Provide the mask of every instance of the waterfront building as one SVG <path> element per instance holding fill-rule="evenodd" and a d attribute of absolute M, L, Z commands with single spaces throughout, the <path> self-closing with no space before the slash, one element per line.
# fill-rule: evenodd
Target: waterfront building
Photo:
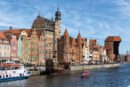
<path fill-rule="evenodd" d="M 33 29 L 32 33 L 31 31 L 30 42 L 30 55 L 31 63 L 35 64 L 39 64 L 39 40 L 38 35 L 35 29 Z"/>
<path fill-rule="evenodd" d="M 10 59 L 15 60 L 19 60 L 17 53 L 18 49 L 18 40 L 17 42 L 18 37 L 20 34 L 21 30 L 17 29 L 12 29 L 12 28 L 11 26 L 9 30 L 2 31 L 4 34 L 6 38 L 10 43 Z"/>
<path fill-rule="evenodd" d="M 59 63 L 70 62 L 69 55 L 69 38 L 70 40 L 69 35 L 67 29 L 66 29 L 63 35 L 64 36 L 60 36 L 62 37 L 58 40 L 58 61 Z"/>
<path fill-rule="evenodd" d="M 106 50 L 104 46 L 100 46 L 100 62 L 103 63 L 108 63 L 112 61 L 107 57 Z"/>
<path fill-rule="evenodd" d="M 6 60 L 10 59 L 10 43 L 6 38 L 3 32 L 0 32 L 0 60 Z"/>
<path fill-rule="evenodd" d="M 34 21 L 32 27 L 33 28 L 37 29 L 35 30 L 38 31 L 38 34 L 41 34 L 41 32 L 44 32 L 45 42 L 45 50 L 44 54 L 45 52 L 44 56 L 45 54 L 45 59 L 51 59 L 56 62 L 57 62 L 57 39 L 59 39 L 61 35 L 61 26 L 60 28 L 61 22 L 61 13 L 59 9 L 60 8 L 58 8 L 55 14 L 55 20 L 52 19 L 52 20 L 42 17 L 39 15 L 37 17 Z"/>
<path fill-rule="evenodd" d="M 97 45 L 97 40 L 95 39 L 90 39 L 89 43 L 90 47 L 90 51 L 93 51 L 93 48 L 94 50 Z"/>
<path fill-rule="evenodd" d="M 10 52 L 10 58 L 13 60 L 18 60 L 17 52 L 18 48 L 17 36 L 14 34 L 12 34 L 10 40 L 10 50 L 11 54 Z"/>
<path fill-rule="evenodd" d="M 73 38 L 69 36 L 67 29 L 66 28 L 64 33 L 58 41 L 58 62 L 62 64 L 63 63 L 77 64 L 81 64 L 83 56 L 82 53 L 83 52 L 82 49 L 82 43 L 84 39 L 82 38 L 81 37 L 80 32 L 77 37 L 78 38 Z"/>
<path fill-rule="evenodd" d="M 17 53 L 19 61 L 20 60 L 22 60 L 22 40 L 21 35 L 19 35 L 18 40 L 18 49 Z"/>
<path fill-rule="evenodd" d="M 100 55 L 99 48 L 97 47 L 95 47 L 92 52 L 92 60 L 94 64 L 100 63 Z"/>
<path fill-rule="evenodd" d="M 22 51 L 21 60 L 23 63 L 28 63 L 29 57 L 29 49 L 28 51 L 29 46 L 28 33 L 27 34 L 26 30 L 22 30 L 21 33 L 21 35 L 19 36 L 21 39 L 22 43 L 18 45 L 22 46 L 20 47 L 22 48 L 18 51 Z"/>
<path fill-rule="evenodd" d="M 81 38 L 80 32 L 79 32 L 76 40 L 77 42 L 79 52 L 78 53 L 78 58 L 77 56 L 78 59 L 77 60 L 79 65 L 82 61 L 83 55 L 82 56 L 83 52 L 82 48 L 83 40 L 85 39 Z"/>
<path fill-rule="evenodd" d="M 45 38 L 43 32 L 42 33 L 40 36 L 39 41 L 39 64 L 45 64 L 44 51 L 45 53 Z"/>
<path fill-rule="evenodd" d="M 114 62 L 115 62 L 119 59 L 117 59 L 119 55 L 119 45 L 121 41 L 121 38 L 118 36 L 108 36 L 105 41 L 105 46 L 107 54 L 108 57 Z"/>
<path fill-rule="evenodd" d="M 119 54 L 118 50 L 120 41 L 121 43 L 121 38 L 117 36 L 109 36 L 105 41 L 105 47 L 102 47 L 97 44 L 97 40 L 95 39 L 89 40 L 86 38 L 82 38 L 80 33 L 79 32 L 77 38 L 70 37 L 66 28 L 65 32 L 61 37 L 61 13 L 59 9 L 57 9 L 57 11 L 55 13 L 55 20 L 51 19 L 48 19 L 39 15 L 37 16 L 32 25 L 32 29 L 12 29 L 12 27 L 11 26 L 9 30 L 0 31 L 3 33 L 2 39 L 3 37 L 5 38 L 0 40 L 2 40 L 2 43 L 9 42 L 10 42 L 10 54 L 9 54 L 11 59 L 18 59 L 22 61 L 24 63 L 28 63 L 41 64 L 45 63 L 46 58 L 47 59 L 51 59 L 56 63 L 68 63 L 75 64 L 88 63 L 91 61 L 99 62 L 112 61 L 117 61 L 117 58 Z"/>
<path fill-rule="evenodd" d="M 90 53 L 90 49 L 88 48 L 90 48 L 89 44 L 89 40 L 88 38 L 86 42 L 85 40 L 85 43 L 83 45 L 83 58 L 82 63 L 84 64 L 88 64 L 92 58 L 92 54 Z"/>

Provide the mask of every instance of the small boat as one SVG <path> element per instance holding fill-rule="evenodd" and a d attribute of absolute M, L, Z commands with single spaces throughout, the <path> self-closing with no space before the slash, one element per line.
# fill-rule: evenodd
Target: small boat
<path fill-rule="evenodd" d="M 0 82 L 4 82 L 18 80 L 26 79 L 32 74 L 27 70 L 25 69 L 23 64 L 17 64 L 13 62 L 9 62 L 9 61 L 5 63 L 1 63 L 0 66 Z"/>
<path fill-rule="evenodd" d="M 90 76 L 90 71 L 88 70 L 86 70 L 81 73 L 81 78 L 86 79 Z"/>

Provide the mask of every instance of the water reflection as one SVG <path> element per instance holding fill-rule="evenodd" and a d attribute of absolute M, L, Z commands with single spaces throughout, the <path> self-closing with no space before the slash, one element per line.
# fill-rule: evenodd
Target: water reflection
<path fill-rule="evenodd" d="M 91 77 L 87 79 L 81 79 L 80 76 L 80 72 L 77 72 L 70 75 L 55 76 L 51 77 L 53 76 L 36 76 L 32 77 L 27 80 L 15 81 L 10 82 L 0 83 L 0 87 L 128 87 L 126 86 L 130 85 L 130 65 L 128 64 L 129 65 L 124 65 L 118 68 L 108 69 L 100 69 L 92 70 L 91 73 Z"/>

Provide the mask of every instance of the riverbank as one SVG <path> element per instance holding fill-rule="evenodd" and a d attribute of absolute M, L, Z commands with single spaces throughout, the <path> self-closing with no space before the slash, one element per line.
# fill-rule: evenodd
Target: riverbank
<path fill-rule="evenodd" d="M 90 78 L 86 79 L 82 79 L 80 78 L 81 72 L 79 71 L 75 71 L 69 75 L 50 76 L 32 76 L 28 79 L 8 82 L 2 83 L 0 83 L 0 87 L 128 87 L 129 84 L 130 86 L 130 73 L 129 75 L 130 69 L 130 62 L 129 64 L 125 64 L 121 65 L 122 66 L 118 68 L 106 69 L 96 69 L 91 71 L 91 73 Z"/>
<path fill-rule="evenodd" d="M 69 72 L 81 71 L 84 70 L 89 69 L 89 70 L 93 69 L 104 68 L 111 68 L 118 67 L 122 64 L 121 63 L 118 63 L 114 64 L 109 64 L 95 65 L 84 65 L 74 66 L 70 66 L 70 71 Z M 40 75 L 41 70 L 36 71 L 31 71 L 32 75 L 33 76 Z M 67 71 L 63 70 L 62 73 L 55 73 L 54 72 L 54 76 L 56 74 L 56 75 L 64 73 L 63 74 Z M 44 68 L 42 71 L 46 72 L 45 71 L 45 67 L 46 66 L 42 67 L 43 68 Z M 39 68 L 39 67 L 38 66 L 38 68 Z"/>
<path fill-rule="evenodd" d="M 83 70 L 87 69 L 91 70 L 92 69 L 105 68 L 111 68 L 118 67 L 122 64 L 121 63 L 117 63 L 115 64 L 109 64 L 95 65 L 85 65 L 75 66 L 71 66 L 70 70 L 73 71 Z"/>

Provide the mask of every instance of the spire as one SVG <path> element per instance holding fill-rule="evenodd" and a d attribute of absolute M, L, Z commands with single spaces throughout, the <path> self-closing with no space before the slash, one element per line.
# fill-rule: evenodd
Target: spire
<path fill-rule="evenodd" d="M 60 12 L 59 7 L 58 5 L 57 10 L 55 14 L 55 20 L 61 20 L 61 10 Z"/>
<path fill-rule="evenodd" d="M 80 31 L 79 32 L 77 38 L 81 39 L 79 38 L 81 38 Z"/>
<path fill-rule="evenodd" d="M 37 13 L 38 13 L 37 17 L 40 17 L 40 12 L 37 8 Z"/>
<path fill-rule="evenodd" d="M 69 36 L 67 29 L 65 29 L 64 36 Z"/>

